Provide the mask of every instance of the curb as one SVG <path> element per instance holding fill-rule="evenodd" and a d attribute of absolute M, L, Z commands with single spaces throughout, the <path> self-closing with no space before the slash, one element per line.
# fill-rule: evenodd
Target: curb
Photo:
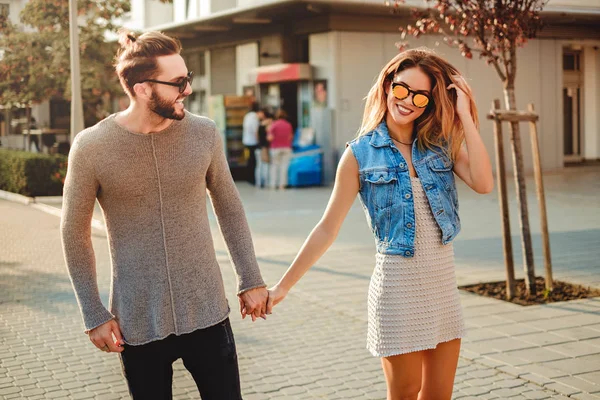
<path fill-rule="evenodd" d="M 26 205 L 31 205 L 29 204 L 35 203 L 35 198 L 29 197 L 22 195 L 2 190 L 0 190 L 0 199 L 2 199 Z"/>
<path fill-rule="evenodd" d="M 0 199 L 1 199 L 26 205 L 46 213 L 60 218 L 62 213 L 62 209 L 57 207 L 42 203 L 38 203 L 35 198 L 29 197 L 14 193 L 0 190 Z M 92 228 L 102 231 L 103 233 L 107 233 L 105 225 L 103 221 L 98 219 L 92 218 L 91 223 Z M 52 196 L 54 197 L 43 198 L 52 202 L 58 202 L 58 199 L 62 199 L 62 196 Z"/>

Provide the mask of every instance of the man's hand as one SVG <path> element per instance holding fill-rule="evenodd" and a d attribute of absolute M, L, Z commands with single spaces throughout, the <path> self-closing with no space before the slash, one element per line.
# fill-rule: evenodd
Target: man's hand
<path fill-rule="evenodd" d="M 124 343 L 118 323 L 113 319 L 89 331 L 88 333 L 90 341 L 99 349 L 106 352 L 116 352 L 121 353 L 124 349 Z"/>
<path fill-rule="evenodd" d="M 266 288 L 253 288 L 239 295 L 240 311 L 243 319 L 249 314 L 252 318 L 253 323 L 258 317 L 266 319 L 266 305 L 268 298 L 268 292 Z"/>

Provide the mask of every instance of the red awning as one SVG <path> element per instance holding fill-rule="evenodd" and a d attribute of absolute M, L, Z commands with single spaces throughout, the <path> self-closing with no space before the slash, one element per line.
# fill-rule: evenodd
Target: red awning
<path fill-rule="evenodd" d="M 312 80 L 312 70 L 310 64 L 294 63 L 287 63 L 285 64 L 279 64 L 259 67 L 253 70 L 252 72 L 255 77 L 254 81 L 257 83 L 271 83 L 287 81 Z"/>

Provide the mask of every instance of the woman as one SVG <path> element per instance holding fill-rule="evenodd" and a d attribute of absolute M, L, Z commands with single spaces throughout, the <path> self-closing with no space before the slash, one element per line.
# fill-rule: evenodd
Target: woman
<path fill-rule="evenodd" d="M 359 137 L 349 143 L 340 161 L 333 193 L 323 217 L 311 233 L 291 266 L 279 282 L 270 291 L 268 311 L 285 297 L 289 290 L 332 244 L 357 193 L 362 203 L 377 244 L 376 266 L 369 286 L 367 347 L 374 356 L 380 357 L 387 384 L 388 399 L 451 399 L 461 340 L 465 333 L 462 311 L 455 279 L 452 241 L 460 230 L 455 174 L 477 193 L 489 193 L 493 187 L 493 179 L 489 157 L 479 134 L 477 112 L 470 88 L 454 67 L 428 49 L 420 48 L 401 52 L 385 66 L 368 95 Z"/>
<path fill-rule="evenodd" d="M 288 170 L 292 153 L 293 131 L 293 127 L 287 120 L 287 113 L 282 108 L 276 112 L 276 120 L 270 126 L 268 133 L 268 139 L 270 142 L 270 189 L 278 188 L 282 190 L 287 186 L 288 178 Z"/>

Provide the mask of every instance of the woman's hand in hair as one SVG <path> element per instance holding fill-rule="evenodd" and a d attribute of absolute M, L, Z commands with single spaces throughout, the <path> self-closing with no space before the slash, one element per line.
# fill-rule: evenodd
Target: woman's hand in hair
<path fill-rule="evenodd" d="M 470 95 L 466 94 L 471 92 L 470 88 L 463 77 L 459 75 L 452 76 L 454 83 L 447 86 L 448 91 L 454 89 L 457 95 L 456 110 L 459 117 L 471 117 Z"/>

